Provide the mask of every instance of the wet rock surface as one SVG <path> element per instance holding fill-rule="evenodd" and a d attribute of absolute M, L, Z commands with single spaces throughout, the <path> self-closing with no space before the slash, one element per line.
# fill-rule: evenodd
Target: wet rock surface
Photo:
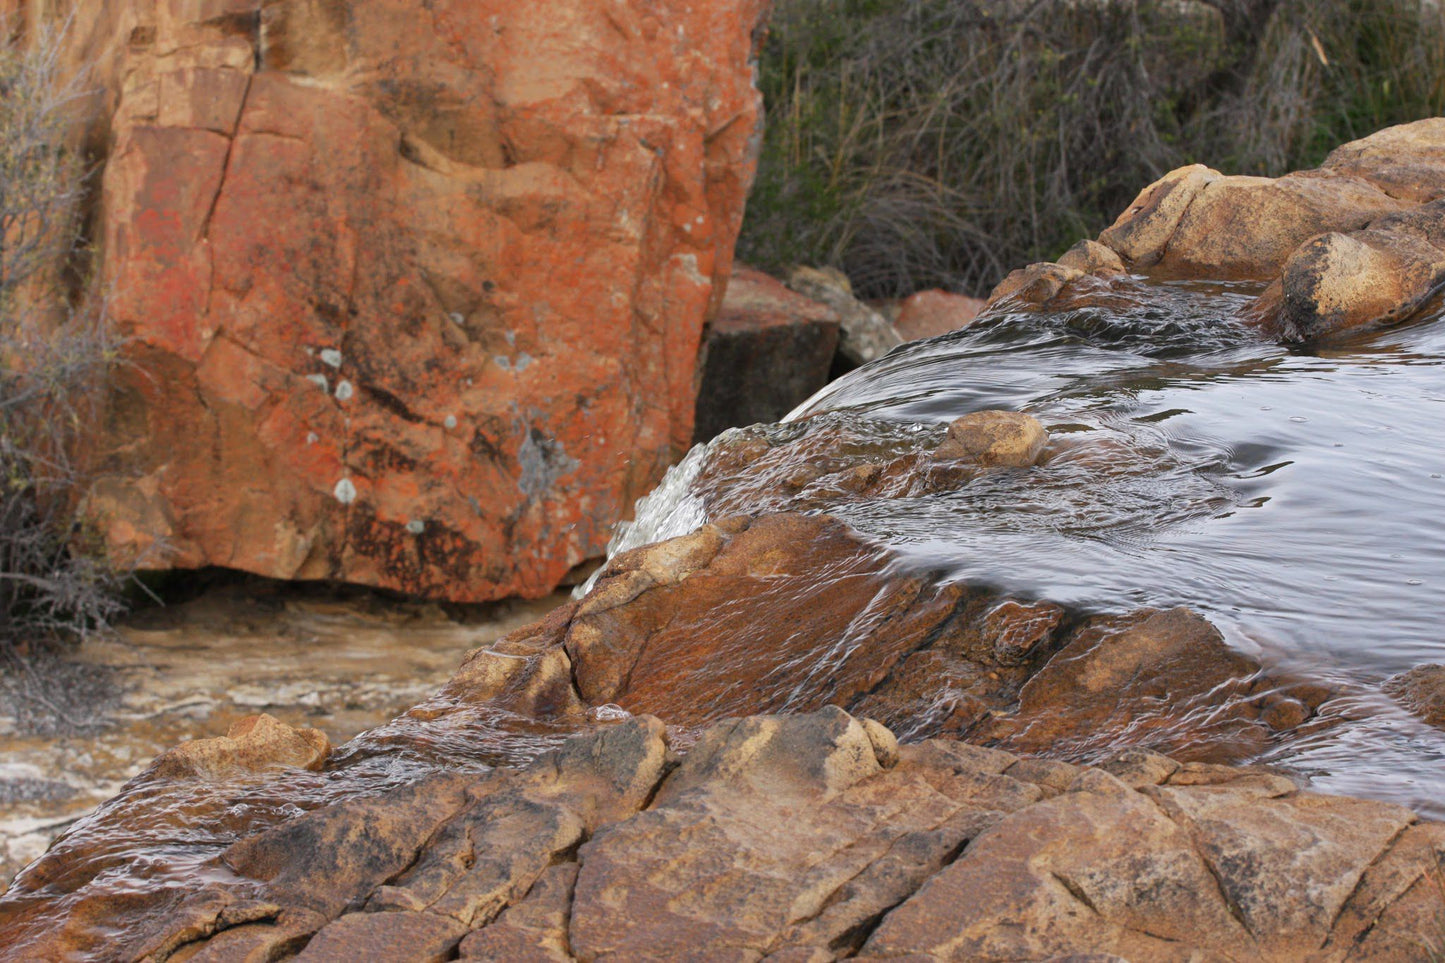
<path fill-rule="evenodd" d="M 1393 677 L 1384 684 L 1384 691 L 1426 722 L 1438 728 L 1445 728 L 1445 665 L 1422 665 Z"/>
<path fill-rule="evenodd" d="M 86 512 L 111 553 L 155 569 L 223 566 L 281 579 L 338 580 L 470 602 L 550 592 L 574 565 L 602 554 L 611 526 L 691 442 L 702 327 L 720 300 L 752 175 L 761 103 L 750 68 L 765 3 L 627 5 L 599 0 L 546 4 L 485 0 L 419 5 L 412 1 L 164 4 L 89 0 L 52 15 L 68 25 L 65 58 L 86 66 L 104 95 L 93 146 L 104 153 L 96 237 L 100 274 L 125 360 L 99 436 Z M 28 4 L 33 21 L 50 8 Z"/>
<path fill-rule="evenodd" d="M 1044 960 L 1094 953 L 1129 959 L 1386 960 L 1414 958 L 1439 900 L 1431 870 L 1445 848 L 1445 830 L 1392 805 L 1316 795 L 1256 770 L 1182 765 L 1159 756 L 1110 760 L 1104 769 L 1048 763 L 943 739 L 900 746 L 878 725 L 828 707 L 810 715 L 742 717 L 710 726 L 680 755 L 659 721 L 644 716 L 600 727 L 519 769 L 436 775 L 364 800 L 325 807 L 239 841 L 201 867 L 207 883 L 182 894 L 145 891 L 129 897 L 124 928 L 113 930 L 118 906 L 73 901 L 66 920 L 28 913 L 42 896 L 65 899 L 63 877 L 39 887 L 47 865 L 36 866 L 0 904 L 0 923 L 13 959 L 91 952 L 103 945 L 109 958 L 212 961 L 252 959 L 823 960 L 851 957 Z"/>
<path fill-rule="evenodd" d="M 1055 263 L 1035 264 L 1015 272 L 993 291 L 988 302 L 1060 309 L 1097 299 L 1125 271 L 1157 278 L 1260 282 L 1267 288 L 1240 316 L 1276 338 L 1305 341 L 1398 323 L 1415 315 L 1445 280 L 1445 206 L 1445 121 L 1435 118 L 1387 129 L 1334 150 L 1318 169 L 1292 173 L 1280 178 L 1228 176 L 1199 164 L 1175 170 L 1146 188 L 1096 242 L 1084 241 Z"/>
<path fill-rule="evenodd" d="M 944 440 L 935 451 L 936 457 L 966 459 L 985 467 L 1029 467 L 1037 461 L 1048 441 L 1048 434 L 1036 419 L 1024 413 L 997 411 L 983 411 L 969 414 L 950 423 Z"/>
<path fill-rule="evenodd" d="M 249 716 L 265 712 L 290 728 L 318 730 L 340 742 L 393 718 L 421 700 L 452 673 L 463 653 L 537 619 L 562 601 L 559 595 L 528 603 L 508 603 L 449 614 L 434 605 L 400 603 L 363 593 L 292 589 L 272 584 L 217 588 L 189 601 L 134 615 L 111 637 L 90 638 L 65 664 L 66 673 L 91 680 L 104 679 L 102 697 L 81 689 L 82 707 L 42 694 L 63 716 L 38 729 L 40 710 L 22 688 L 6 697 L 0 725 L 0 877 L 7 881 L 60 834 L 165 753 L 180 769 L 198 743 L 225 736 L 229 729 Z M 304 741 L 294 746 L 303 755 L 315 749 Z"/>
<path fill-rule="evenodd" d="M 657 714 L 677 726 L 701 726 L 750 711 L 807 712 L 831 704 L 878 720 L 911 740 L 947 733 L 983 743 L 1086 760 L 1128 746 L 1163 749 L 1187 760 L 1237 761 L 1260 754 L 1278 736 L 1310 720 L 1330 691 L 1263 672 L 1259 663 L 1230 649 L 1209 622 L 1186 609 L 1144 610 L 1123 616 L 1078 616 L 1046 601 L 1018 600 L 904 570 L 841 523 L 823 514 L 729 518 L 682 537 L 622 554 L 607 565 L 589 596 L 555 612 L 548 620 L 474 653 L 444 691 L 460 701 L 500 705 L 535 718 L 583 717 L 587 707 L 615 704 L 630 712 Z"/>

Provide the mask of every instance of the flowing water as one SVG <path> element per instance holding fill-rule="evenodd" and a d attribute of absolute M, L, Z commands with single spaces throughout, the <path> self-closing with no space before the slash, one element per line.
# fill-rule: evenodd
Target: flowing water
<path fill-rule="evenodd" d="M 388 600 L 366 593 L 245 582 L 214 590 L 183 604 L 138 613 L 112 636 L 92 638 L 66 663 L 67 678 L 103 678 L 95 692 L 110 690 L 83 730 L 58 734 L 23 731 L 10 700 L 0 702 L 0 873 L 7 879 L 60 836 L 53 852 L 67 864 L 61 878 L 24 879 L 0 914 L 0 926 L 34 913 L 32 934 L 64 926 L 77 898 L 122 899 L 169 888 L 182 893 L 217 875 L 206 863 L 234 840 L 322 805 L 390 789 L 442 768 L 477 770 L 523 762 L 557 744 L 567 734 L 555 726 L 428 698 L 471 650 L 540 618 L 560 602 L 560 596 L 450 612 L 433 605 Z M 275 771 L 225 779 L 128 782 L 162 752 L 186 740 L 219 736 L 246 714 L 265 711 L 294 726 L 316 726 L 339 744 L 327 772 Z M 82 707 L 59 705 L 66 716 Z"/>
<path fill-rule="evenodd" d="M 1312 349 L 1280 346 L 1231 319 L 1254 292 L 1222 285 L 1158 284 L 1101 306 L 1064 312 L 999 314 L 946 336 L 910 344 L 830 385 L 777 426 L 749 431 L 793 456 L 710 470 L 709 460 L 742 432 L 695 451 L 639 513 L 638 530 L 623 533 L 618 548 L 691 529 L 699 520 L 745 511 L 803 508 L 833 513 L 915 566 L 956 579 L 1098 612 L 1187 605 L 1209 618 L 1232 645 L 1270 666 L 1345 688 L 1350 694 L 1325 707 L 1340 722 L 1288 741 L 1267 758 L 1303 770 L 1323 789 L 1397 800 L 1434 815 L 1445 815 L 1445 734 L 1415 719 L 1378 691 L 1382 680 L 1420 663 L 1445 662 L 1445 620 L 1438 605 L 1445 585 L 1445 321 L 1440 310 L 1413 325 Z M 875 463 L 935 445 L 946 422 L 975 410 L 1027 410 L 1050 429 L 1052 444 L 1040 468 L 982 473 L 953 490 L 920 492 L 905 485 L 862 499 L 819 482 L 799 496 L 798 470 L 833 453 L 860 453 Z"/>
<path fill-rule="evenodd" d="M 1385 678 L 1420 663 L 1445 661 L 1438 601 L 1445 577 L 1445 325 L 1440 311 L 1419 323 L 1328 347 L 1290 348 L 1271 343 L 1231 320 L 1253 292 L 1222 286 L 1160 284 L 1096 307 L 1064 312 L 997 314 L 950 335 L 906 346 L 827 387 L 782 424 L 727 432 L 676 467 L 614 542 L 613 552 L 693 530 L 702 522 L 738 512 L 825 511 L 846 521 L 902 565 L 1021 598 L 1049 599 L 1089 613 L 1186 604 L 1208 617 L 1234 646 L 1272 667 L 1325 682 L 1345 692 L 1321 709 L 1335 724 L 1305 727 L 1262 759 L 1309 773 L 1319 788 L 1395 800 L 1432 815 L 1445 815 L 1445 735 L 1402 710 L 1379 690 Z M 527 760 L 565 737 L 566 729 L 436 697 L 344 746 L 323 773 L 298 772 L 217 782 L 135 783 L 60 839 L 64 879 L 23 872 L 0 914 L 34 932 L 66 926 L 87 897 L 186 891 L 215 869 L 214 856 L 239 837 L 340 799 L 384 791 L 437 771 L 510 765 Z M 1052 432 L 1044 462 L 1036 468 L 976 472 L 951 485 L 914 485 L 950 419 L 989 407 L 1029 411 Z M 905 465 L 894 482 L 864 492 L 828 480 L 849 461 Z M 744 441 L 771 454 L 728 461 Z"/>

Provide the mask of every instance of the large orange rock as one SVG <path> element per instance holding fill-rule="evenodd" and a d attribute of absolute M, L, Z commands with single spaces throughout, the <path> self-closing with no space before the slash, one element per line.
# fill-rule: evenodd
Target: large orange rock
<path fill-rule="evenodd" d="M 112 318 L 128 353 L 96 454 L 97 475 L 85 503 L 110 551 L 152 567 L 224 566 L 281 578 L 336 579 L 462 601 L 547 592 L 575 564 L 601 553 L 611 528 L 691 439 L 700 333 L 720 297 L 751 176 L 760 105 L 750 66 L 766 0 L 714 4 L 488 0 L 376 0 L 363 4 L 213 0 L 186 4 L 87 0 L 75 14 L 70 57 L 93 60 L 107 93 L 103 202 L 98 231 Z"/>

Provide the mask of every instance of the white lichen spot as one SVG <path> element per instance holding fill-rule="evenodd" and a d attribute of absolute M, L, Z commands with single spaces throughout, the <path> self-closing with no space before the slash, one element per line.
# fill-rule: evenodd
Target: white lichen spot
<path fill-rule="evenodd" d="M 306 444 L 313 445 L 319 441 L 319 436 L 314 432 L 309 432 L 306 437 Z"/>
<path fill-rule="evenodd" d="M 700 285 L 710 284 L 709 280 L 700 273 L 698 260 L 695 254 L 681 254 L 673 258 L 680 272 L 689 280 Z"/>
<path fill-rule="evenodd" d="M 354 483 L 348 478 L 343 478 L 337 482 L 333 492 L 334 496 L 342 505 L 348 505 L 354 502 L 357 496 L 357 492 Z"/>
<path fill-rule="evenodd" d="M 319 356 L 322 362 L 334 368 L 340 368 L 343 361 L 342 353 L 338 349 L 329 348 L 320 350 Z"/>
<path fill-rule="evenodd" d="M 354 388 L 351 382 L 347 380 L 342 380 L 337 386 L 335 393 L 336 400 L 344 402 L 350 400 L 354 394 Z"/>
<path fill-rule="evenodd" d="M 522 352 L 518 357 L 514 365 L 516 371 L 521 372 L 531 365 L 535 359 L 526 352 Z"/>
<path fill-rule="evenodd" d="M 461 313 L 457 312 L 453 312 L 449 314 L 450 321 L 459 326 L 464 325 L 465 319 Z"/>
<path fill-rule="evenodd" d="M 509 330 L 505 332 L 504 336 L 507 341 L 509 346 L 515 347 L 516 343 L 516 335 L 515 331 Z"/>
<path fill-rule="evenodd" d="M 406 530 L 413 535 L 420 535 L 425 531 L 426 525 L 424 521 L 415 519 L 407 521 Z"/>
<path fill-rule="evenodd" d="M 456 416 L 452 415 L 448 415 L 444 420 L 444 426 L 448 429 L 456 429 L 458 422 Z"/>
<path fill-rule="evenodd" d="M 504 370 L 511 370 L 511 363 L 510 359 L 503 355 L 498 355 L 493 358 L 495 364 Z"/>
<path fill-rule="evenodd" d="M 326 376 L 319 374 L 306 375 L 307 380 L 320 387 L 323 392 L 329 392 L 329 382 Z"/>

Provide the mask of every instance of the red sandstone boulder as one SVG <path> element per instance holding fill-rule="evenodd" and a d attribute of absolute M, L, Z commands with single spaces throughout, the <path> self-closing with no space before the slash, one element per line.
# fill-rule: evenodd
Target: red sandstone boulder
<path fill-rule="evenodd" d="M 937 289 L 919 291 L 903 301 L 894 324 L 900 336 L 907 341 L 933 337 L 961 328 L 971 322 L 980 312 L 985 304 L 984 300 Z"/>
<path fill-rule="evenodd" d="M 128 356 L 97 447 L 87 508 L 109 550 L 152 567 L 226 566 L 280 578 L 335 579 L 466 601 L 548 591 L 574 564 L 601 553 L 611 527 L 690 441 L 702 327 L 720 297 L 752 172 L 760 105 L 750 66 L 765 0 L 720 4 L 657 3 L 376 0 L 363 4 L 221 0 L 181 5 L 80 3 L 69 56 L 94 61 L 107 98 L 101 241 L 103 273 Z"/>

